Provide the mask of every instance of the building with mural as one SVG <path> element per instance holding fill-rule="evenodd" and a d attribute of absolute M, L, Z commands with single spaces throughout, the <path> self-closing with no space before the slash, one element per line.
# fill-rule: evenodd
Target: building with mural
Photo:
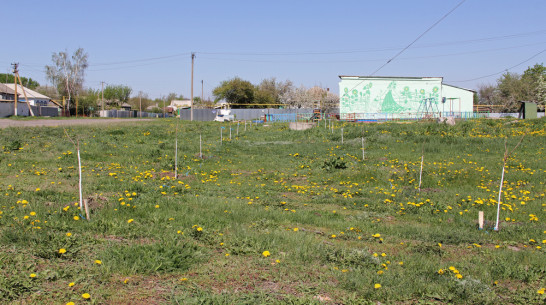
<path fill-rule="evenodd" d="M 340 119 L 354 120 L 364 119 L 417 118 L 448 116 L 463 117 L 473 112 L 473 103 L 474 91 L 445 84 L 442 77 L 384 77 L 352 76 L 341 76 L 339 85 L 340 93 Z"/>

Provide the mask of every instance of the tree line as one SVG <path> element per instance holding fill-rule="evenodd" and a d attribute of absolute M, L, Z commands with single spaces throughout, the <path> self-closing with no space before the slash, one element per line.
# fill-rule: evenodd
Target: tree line
<path fill-rule="evenodd" d="M 546 104 L 546 67 L 542 64 L 536 64 L 532 67 L 529 67 L 521 74 L 509 72 L 504 73 L 496 82 L 496 84 L 488 84 L 479 86 L 478 94 L 479 98 L 478 104 L 485 105 L 496 105 L 499 107 L 498 111 L 505 112 L 517 112 L 520 106 L 518 101 L 528 101 L 535 102 L 543 110 Z"/>
<path fill-rule="evenodd" d="M 259 84 L 255 85 L 238 77 L 235 77 L 224 81 L 212 91 L 216 103 L 222 100 L 228 103 L 234 108 L 263 108 L 268 107 L 277 108 L 281 107 L 294 108 L 331 108 L 338 107 L 339 101 L 339 96 L 326 89 L 316 86 L 311 88 L 307 88 L 303 86 L 297 87 L 289 80 L 283 81 L 277 81 L 275 77 L 262 80 Z"/>

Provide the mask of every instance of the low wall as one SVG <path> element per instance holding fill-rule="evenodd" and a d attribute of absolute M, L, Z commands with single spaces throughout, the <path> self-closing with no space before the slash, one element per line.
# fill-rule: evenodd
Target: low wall
<path fill-rule="evenodd" d="M 59 114 L 59 110 L 57 107 L 41 106 L 31 106 L 33 112 L 35 116 L 40 116 L 57 117 Z M 9 117 L 14 115 L 14 102 L 0 102 L 0 117 Z M 18 102 L 17 109 L 17 116 L 30 116 L 30 112 L 28 107 L 25 102 Z"/>

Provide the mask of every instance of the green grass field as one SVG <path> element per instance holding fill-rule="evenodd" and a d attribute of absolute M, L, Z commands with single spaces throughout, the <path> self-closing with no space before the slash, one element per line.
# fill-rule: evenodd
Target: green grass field
<path fill-rule="evenodd" d="M 67 127 L 68 134 L 80 140 L 84 197 L 90 201 L 90 222 L 79 208 L 77 152 L 61 128 L 9 128 L 1 130 L 0 184 L 0 304 L 230 304 L 378 304 L 544 304 L 546 281 L 546 212 L 546 119 L 526 121 L 486 120 L 459 122 L 455 127 L 428 122 L 369 124 L 335 123 L 333 131 L 322 125 L 306 131 L 290 131 L 286 124 L 241 126 L 224 124 L 180 121 L 178 127 L 178 178 L 175 174 L 175 119 L 102 126 Z M 505 144 L 512 149 L 525 133 L 524 140 L 508 159 L 503 189 L 499 231 L 493 231 Z M 421 151 L 425 151 L 421 192 L 418 191 Z M 478 230 L 478 211 L 485 211 L 485 229 Z M 199 158 L 199 134 L 203 140 L 203 158 Z M 366 139 L 363 162 L 362 136 Z M 220 142 L 221 125 L 224 140 Z"/>

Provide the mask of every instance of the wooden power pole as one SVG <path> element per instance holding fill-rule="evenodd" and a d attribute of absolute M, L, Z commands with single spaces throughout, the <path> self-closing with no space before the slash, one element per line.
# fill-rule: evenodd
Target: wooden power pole
<path fill-rule="evenodd" d="M 193 89 L 194 71 L 194 65 L 195 53 L 192 52 L 191 57 L 192 61 L 191 76 L 191 104 L 190 121 L 193 121 Z"/>
<path fill-rule="evenodd" d="M 25 102 L 26 102 L 31 116 L 34 116 L 34 114 L 30 104 L 27 97 L 25 89 L 22 84 L 21 77 L 20 79 L 18 68 L 18 63 L 13 63 L 14 69 L 13 71 L 14 75 L 14 87 L 15 95 L 14 99 L 15 103 L 14 110 L 15 114 L 13 115 L 17 116 L 17 103 L 18 99 L 17 92 L 17 80 L 18 80 L 22 90 L 25 98 Z"/>
<path fill-rule="evenodd" d="M 104 81 L 101 81 L 101 110 L 104 110 L 104 96 L 103 92 L 104 88 Z"/>

